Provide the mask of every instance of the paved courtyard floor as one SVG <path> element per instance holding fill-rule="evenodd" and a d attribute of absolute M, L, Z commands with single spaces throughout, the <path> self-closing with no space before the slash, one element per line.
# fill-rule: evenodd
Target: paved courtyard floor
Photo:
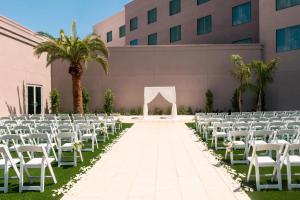
<path fill-rule="evenodd" d="M 247 195 L 243 192 L 232 192 L 236 189 L 230 177 L 221 169 L 215 166 L 216 161 L 196 138 L 192 131 L 185 126 L 184 122 L 180 121 L 165 121 L 139 121 L 126 133 L 122 137 L 80 181 L 64 196 L 63 200 L 93 200 L 165 200 L 219 200 L 248 199 Z"/>

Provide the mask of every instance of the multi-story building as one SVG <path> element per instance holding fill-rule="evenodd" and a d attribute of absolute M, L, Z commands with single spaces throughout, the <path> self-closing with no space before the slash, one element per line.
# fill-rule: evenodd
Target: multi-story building
<path fill-rule="evenodd" d="M 208 44 L 241 43 L 257 43 L 259 34 L 259 0 L 223 0 L 146 0 L 135 0 L 125 5 L 125 10 L 106 20 L 94 26 L 94 32 L 98 33 L 105 40 L 109 46 L 140 45 L 148 45 L 189 44 Z"/>

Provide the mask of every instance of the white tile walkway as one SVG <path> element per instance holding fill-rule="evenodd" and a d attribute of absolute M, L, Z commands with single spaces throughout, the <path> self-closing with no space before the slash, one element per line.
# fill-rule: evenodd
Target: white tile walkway
<path fill-rule="evenodd" d="M 185 126 L 184 122 L 159 121 L 137 122 L 113 147 L 87 174 L 83 179 L 76 184 L 63 199 L 68 200 L 130 200 L 217 200 L 249 199 L 243 192 L 233 192 L 234 188 L 230 178 L 224 171 L 214 166 L 216 162 L 212 157 L 197 140 L 193 133 Z"/>

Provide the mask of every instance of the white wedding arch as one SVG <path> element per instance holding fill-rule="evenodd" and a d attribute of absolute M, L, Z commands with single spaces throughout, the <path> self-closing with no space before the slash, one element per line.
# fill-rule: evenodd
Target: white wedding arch
<path fill-rule="evenodd" d="M 172 109 L 171 113 L 172 117 L 176 117 L 177 115 L 176 95 L 176 92 L 175 87 L 145 87 L 144 90 L 144 104 L 143 111 L 144 117 L 148 116 L 148 104 L 155 99 L 155 97 L 159 94 L 161 94 L 168 102 L 172 103 Z"/>

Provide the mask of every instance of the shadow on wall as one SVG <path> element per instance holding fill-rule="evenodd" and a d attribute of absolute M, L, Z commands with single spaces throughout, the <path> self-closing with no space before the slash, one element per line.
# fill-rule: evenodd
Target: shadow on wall
<path fill-rule="evenodd" d="M 44 112 L 45 114 L 49 114 L 50 113 L 49 108 L 48 100 L 46 100 L 45 108 Z"/>
<path fill-rule="evenodd" d="M 21 114 L 25 114 L 26 112 L 26 104 L 25 100 L 26 98 L 25 94 L 26 96 L 25 89 L 25 84 L 23 80 L 22 89 L 22 93 L 20 96 L 20 89 L 18 85 L 17 88 L 17 92 L 19 112 Z M 5 103 L 7 108 L 10 115 L 14 115 L 17 114 L 16 107 L 11 105 L 6 101 Z M 21 96 L 22 94 L 22 98 L 21 100 Z"/>

